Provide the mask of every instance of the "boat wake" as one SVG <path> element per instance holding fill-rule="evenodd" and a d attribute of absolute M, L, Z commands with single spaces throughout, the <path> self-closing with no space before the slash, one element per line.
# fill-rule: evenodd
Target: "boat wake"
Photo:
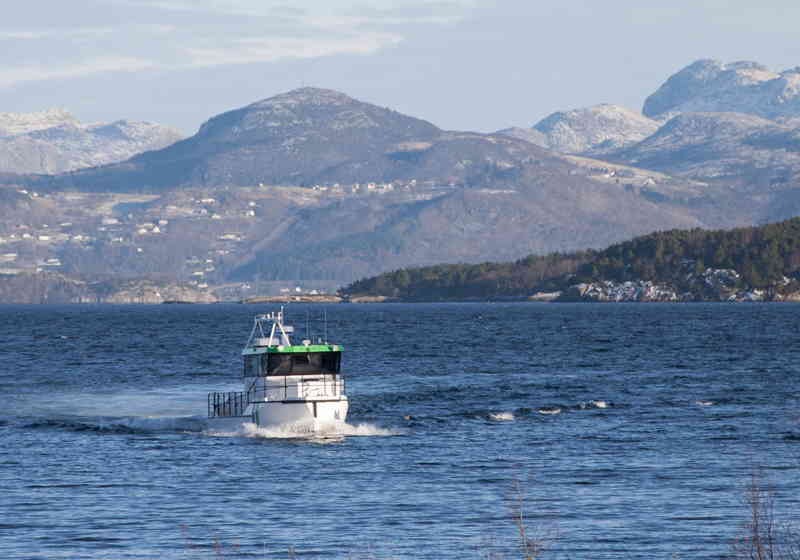
<path fill-rule="evenodd" d="M 205 416 L 73 416 L 65 415 L 42 418 L 31 418 L 6 421 L 6 424 L 16 424 L 27 429 L 50 429 L 80 432 L 95 432 L 99 434 L 193 433 L 216 436 L 286 439 L 342 439 L 346 437 L 383 437 L 401 435 L 401 431 L 383 428 L 367 423 L 353 425 L 342 422 L 315 425 L 311 424 L 293 424 L 264 428 L 250 422 L 243 422 L 234 429 L 229 431 L 212 429 Z"/>
<path fill-rule="evenodd" d="M 208 435 L 222 437 L 243 437 L 273 439 L 295 439 L 328 440 L 333 439 L 340 440 L 346 437 L 384 437 L 402 435 L 400 431 L 383 428 L 366 423 L 354 425 L 343 422 L 316 424 L 306 423 L 288 424 L 272 427 L 260 427 L 250 422 L 242 422 L 235 431 L 218 431 L 209 429 L 204 432 Z"/>
<path fill-rule="evenodd" d="M 97 416 L 59 416 L 46 418 L 22 420 L 21 425 L 26 428 L 55 429 L 82 432 L 113 433 L 120 433 L 195 432 L 202 432 L 206 426 L 206 418 L 202 416 L 127 416 L 119 417 Z"/>
<path fill-rule="evenodd" d="M 143 417 L 126 417 L 112 420 L 115 422 L 128 427 L 134 431 L 149 432 L 199 432 L 203 431 L 206 425 L 206 418 L 203 416 L 184 416 L 172 417 L 147 416 Z"/>

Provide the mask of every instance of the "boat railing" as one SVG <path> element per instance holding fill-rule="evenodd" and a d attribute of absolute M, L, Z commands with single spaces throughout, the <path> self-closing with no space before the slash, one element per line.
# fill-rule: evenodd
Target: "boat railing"
<path fill-rule="evenodd" d="M 208 394 L 208 418 L 227 417 L 241 417 L 246 416 L 245 411 L 249 404 L 247 396 L 244 392 L 213 392 Z"/>
<path fill-rule="evenodd" d="M 310 400 L 332 398 L 337 398 L 345 394 L 345 382 L 343 377 L 332 379 L 327 377 L 307 379 L 290 380 L 286 376 L 277 379 L 272 377 L 262 378 L 262 382 L 252 385 L 247 394 L 249 403 L 258 402 L 304 400 Z"/>

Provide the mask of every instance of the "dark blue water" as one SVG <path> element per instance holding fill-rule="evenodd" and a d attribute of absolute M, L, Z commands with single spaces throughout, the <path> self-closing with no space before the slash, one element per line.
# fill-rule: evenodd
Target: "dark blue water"
<path fill-rule="evenodd" d="M 330 339 L 346 346 L 344 364 L 351 404 L 347 436 L 293 440 L 270 433 L 211 434 L 205 428 L 206 391 L 239 389 L 240 352 L 255 313 L 271 309 L 251 306 L 142 306 L 0 307 L 0 558 L 287 558 L 289 549 L 304 558 L 485 558 L 491 553 L 520 558 L 508 501 L 518 480 L 532 532 L 557 537 L 545 558 L 719 558 L 726 554 L 746 515 L 742 491 L 754 469 L 776 487 L 778 516 L 789 521 L 800 511 L 800 305 L 647 305 L 448 304 L 327 306 Z M 286 310 L 304 324 L 306 307 L 293 306 Z"/>

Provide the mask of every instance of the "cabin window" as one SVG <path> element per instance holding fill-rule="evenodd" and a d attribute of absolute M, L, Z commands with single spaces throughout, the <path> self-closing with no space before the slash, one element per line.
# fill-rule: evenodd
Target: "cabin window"
<path fill-rule="evenodd" d="M 244 368 L 243 375 L 246 377 L 253 377 L 260 376 L 259 359 L 259 355 L 249 355 L 244 357 Z"/>
<path fill-rule="evenodd" d="M 263 354 L 264 365 L 268 366 L 265 369 L 268 375 L 275 375 L 290 374 L 292 371 L 292 365 L 291 354 Z"/>
<path fill-rule="evenodd" d="M 306 353 L 265 354 L 262 358 L 262 368 L 269 375 L 284 375 L 293 374 L 297 375 L 319 373 L 339 373 L 340 361 L 340 352 L 314 352 Z"/>
<path fill-rule="evenodd" d="M 340 369 L 341 352 L 326 352 L 318 354 L 321 358 L 321 371 L 328 373 L 339 373 Z"/>
<path fill-rule="evenodd" d="M 320 368 L 314 364 L 313 354 L 294 354 L 292 357 L 292 372 L 297 374 L 314 373 L 319 373 Z"/>

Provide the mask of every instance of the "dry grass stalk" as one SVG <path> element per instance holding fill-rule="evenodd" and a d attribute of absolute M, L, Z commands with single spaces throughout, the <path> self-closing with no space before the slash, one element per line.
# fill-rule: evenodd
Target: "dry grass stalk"
<path fill-rule="evenodd" d="M 775 506 L 776 496 L 774 488 L 770 485 L 764 485 L 760 472 L 754 471 L 745 491 L 745 501 L 748 508 L 748 519 L 743 524 L 743 535 L 734 541 L 732 549 L 734 558 L 738 559 L 759 560 L 800 560 L 800 532 L 794 527 L 786 523 L 778 524 L 775 515 Z"/>
<path fill-rule="evenodd" d="M 521 481 L 515 477 L 512 482 L 508 503 L 511 516 L 519 537 L 519 546 L 525 560 L 534 560 L 540 557 L 557 538 L 557 532 L 554 527 L 546 528 L 539 526 L 531 527 L 528 522 L 525 509 L 525 497 Z"/>

